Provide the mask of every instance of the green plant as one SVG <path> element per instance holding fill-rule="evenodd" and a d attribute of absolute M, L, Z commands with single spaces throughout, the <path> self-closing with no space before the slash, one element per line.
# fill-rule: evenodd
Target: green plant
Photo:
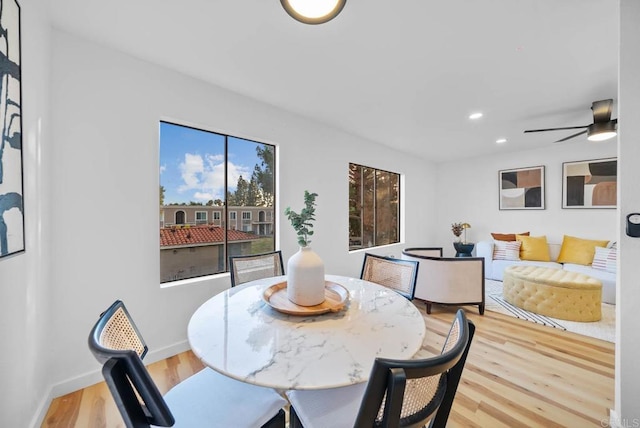
<path fill-rule="evenodd" d="M 293 211 L 288 206 L 285 210 L 285 214 L 290 221 L 298 236 L 298 244 L 302 247 L 306 247 L 311 242 L 309 238 L 313 233 L 312 229 L 313 227 L 312 221 L 315 221 L 314 213 L 315 215 L 315 200 L 318 195 L 317 193 L 310 193 L 305 189 L 304 196 L 304 200 L 305 206 L 299 214 Z"/>

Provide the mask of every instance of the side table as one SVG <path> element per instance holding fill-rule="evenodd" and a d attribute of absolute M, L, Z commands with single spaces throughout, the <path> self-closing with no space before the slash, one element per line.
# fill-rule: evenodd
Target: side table
<path fill-rule="evenodd" d="M 474 243 L 470 243 L 454 242 L 453 244 L 456 251 L 455 257 L 472 257 L 472 252 L 474 248 L 475 244 Z"/>

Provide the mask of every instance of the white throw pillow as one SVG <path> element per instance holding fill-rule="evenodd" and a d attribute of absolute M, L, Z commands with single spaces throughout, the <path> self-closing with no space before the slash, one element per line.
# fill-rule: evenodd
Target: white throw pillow
<path fill-rule="evenodd" d="M 617 248 L 611 248 L 595 247 L 595 253 L 594 258 L 592 264 L 592 268 L 612 273 L 616 273 L 617 267 L 616 268 L 617 256 Z"/>
<path fill-rule="evenodd" d="M 520 260 L 519 254 L 520 252 L 521 241 L 494 241 L 494 245 L 493 260 L 513 260 L 515 261 Z"/>

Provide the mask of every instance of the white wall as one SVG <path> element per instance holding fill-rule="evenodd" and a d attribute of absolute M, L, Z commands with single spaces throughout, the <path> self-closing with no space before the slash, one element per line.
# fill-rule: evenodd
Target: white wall
<path fill-rule="evenodd" d="M 158 187 L 158 122 L 164 119 L 278 145 L 279 199 L 278 214 L 287 206 L 299 209 L 303 204 L 304 189 L 319 193 L 313 249 L 324 259 L 328 273 L 359 275 L 363 254 L 348 254 L 348 163 L 353 162 L 402 173 L 405 178 L 404 194 L 406 226 L 411 232 L 406 245 L 432 241 L 429 231 L 434 218 L 433 192 L 427 183 L 434 183 L 435 167 L 376 144 L 324 127 L 313 122 L 61 32 L 53 31 L 52 118 L 55 148 L 51 178 L 55 203 L 50 212 L 55 246 L 52 256 L 52 304 L 65 309 L 54 312 L 49 330 L 51 369 L 55 374 L 56 394 L 67 392 L 100 380 L 99 367 L 86 346 L 87 335 L 98 314 L 117 298 L 124 299 L 152 350 L 146 361 L 152 361 L 186 348 L 186 328 L 190 315 L 205 300 L 229 285 L 228 276 L 192 284 L 161 289 L 159 284 Z M 285 259 L 297 251 L 295 232 L 281 215 L 277 224 Z M 388 253 L 397 253 L 405 244 L 383 249 Z M 120 213 L 120 221 L 113 222 L 113 210 Z"/>
<path fill-rule="evenodd" d="M 621 0 L 620 5 L 620 28 L 619 117 L 620 121 L 619 170 L 621 176 L 619 194 L 623 194 L 619 208 L 620 242 L 617 299 L 616 369 L 615 410 L 612 414 L 612 425 L 620 427 L 640 426 L 640 372 L 637 361 L 640 354 L 640 335 L 637 312 L 640 305 L 640 291 L 637 266 L 640 259 L 640 239 L 626 236 L 625 231 L 626 216 L 632 212 L 640 212 L 640 193 L 637 188 L 640 181 L 640 170 L 637 163 L 640 159 L 640 82 L 638 78 L 640 71 L 640 26 L 640 3 L 636 0 Z"/>
<path fill-rule="evenodd" d="M 438 206 L 436 229 L 437 244 L 453 255 L 451 222 L 468 222 L 473 227 L 467 230 L 467 241 L 474 242 L 491 239 L 490 232 L 519 233 L 529 231 L 535 236 L 546 235 L 549 242 L 562 243 L 563 234 L 591 239 L 615 239 L 617 227 L 616 209 L 562 209 L 562 162 L 617 157 L 617 145 L 615 139 L 599 143 L 590 143 L 585 140 L 552 145 L 547 144 L 554 136 L 541 134 L 541 148 L 536 150 L 511 152 L 448 163 L 438 165 L 436 199 Z M 498 170 L 545 165 L 545 187 L 546 197 L 545 210 L 499 210 L 499 191 Z"/>
<path fill-rule="evenodd" d="M 0 300 L 2 307 L 0 314 L 0 342 L 2 346 L 0 357 L 0 425 L 8 427 L 20 427 L 29 426 L 35 414 L 48 405 L 48 388 L 50 384 L 48 353 L 48 324 L 52 310 L 49 300 L 51 294 L 48 280 L 49 272 L 49 247 L 47 214 L 50 204 L 49 190 L 47 182 L 49 168 L 45 159 L 50 151 L 50 141 L 47 134 L 48 122 L 49 27 L 43 2 L 36 0 L 20 0 L 21 11 L 22 109 L 25 240 L 26 252 L 0 259 Z"/>

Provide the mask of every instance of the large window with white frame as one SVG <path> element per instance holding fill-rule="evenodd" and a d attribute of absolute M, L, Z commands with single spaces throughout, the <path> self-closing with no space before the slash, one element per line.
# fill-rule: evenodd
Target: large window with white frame
<path fill-rule="evenodd" d="M 391 244 L 400 242 L 400 174 L 360 165 L 349 163 L 349 250 L 354 250 Z"/>
<path fill-rule="evenodd" d="M 168 122 L 160 121 L 160 277 L 162 283 L 214 274 L 228 271 L 228 256 L 260 253 L 275 250 L 274 226 L 259 229 L 260 233 L 253 232 L 251 221 L 251 212 L 269 211 L 273 222 L 275 202 L 275 146 L 232 136 Z M 238 224 L 235 216 L 238 211 L 242 212 L 243 224 Z"/>

